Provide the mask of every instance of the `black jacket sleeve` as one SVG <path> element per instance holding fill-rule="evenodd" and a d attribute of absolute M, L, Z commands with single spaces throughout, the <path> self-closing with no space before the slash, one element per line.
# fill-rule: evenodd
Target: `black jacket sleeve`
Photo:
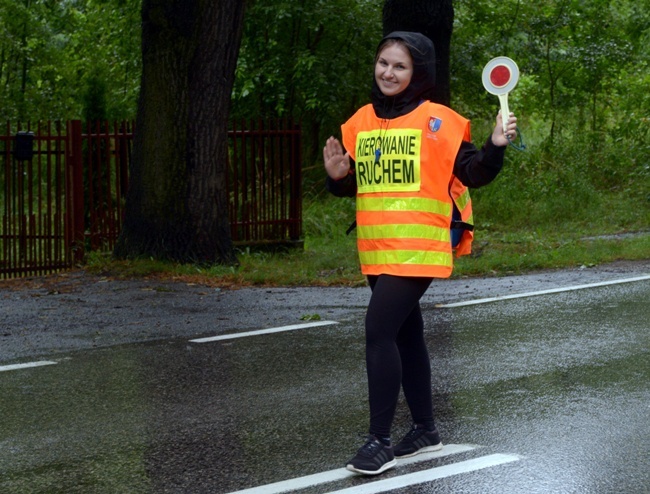
<path fill-rule="evenodd" d="M 486 142 L 480 150 L 475 147 L 472 143 L 465 141 L 462 142 L 455 160 L 453 173 L 466 187 L 477 188 L 489 184 L 498 174 L 502 168 L 505 151 L 506 147 L 495 146 L 489 137 Z"/>
<path fill-rule="evenodd" d="M 352 197 L 356 196 L 357 189 L 356 178 L 354 174 L 355 165 L 354 160 L 350 159 L 350 170 L 353 172 L 341 179 L 335 180 L 328 176 L 326 179 L 326 190 L 337 197 Z"/>

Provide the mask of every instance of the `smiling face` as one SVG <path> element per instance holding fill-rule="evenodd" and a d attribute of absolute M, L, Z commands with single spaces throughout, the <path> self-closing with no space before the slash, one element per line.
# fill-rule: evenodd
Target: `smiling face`
<path fill-rule="evenodd" d="M 407 48 L 402 43 L 389 43 L 379 51 L 375 65 L 375 80 L 382 93 L 386 96 L 394 96 L 400 93 L 407 88 L 411 80 L 413 73 L 413 63 L 412 58 Z"/>

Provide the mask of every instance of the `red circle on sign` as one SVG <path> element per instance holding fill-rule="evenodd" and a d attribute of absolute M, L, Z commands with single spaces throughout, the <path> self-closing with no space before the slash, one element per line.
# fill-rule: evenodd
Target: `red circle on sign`
<path fill-rule="evenodd" d="M 494 67 L 490 73 L 490 81 L 494 86 L 498 88 L 506 86 L 510 80 L 511 76 L 510 69 L 505 65 L 499 65 Z"/>

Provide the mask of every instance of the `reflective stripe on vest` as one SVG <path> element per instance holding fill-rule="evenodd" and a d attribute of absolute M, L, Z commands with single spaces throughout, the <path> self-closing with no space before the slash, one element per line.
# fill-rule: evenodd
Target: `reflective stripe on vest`
<path fill-rule="evenodd" d="M 460 221 L 474 226 L 472 204 L 470 194 L 468 189 L 454 176 L 450 188 L 450 193 L 455 204 L 461 215 Z M 473 232 L 469 230 L 462 231 L 460 240 L 455 249 L 455 253 L 457 257 L 464 255 L 469 255 L 471 252 L 471 246 L 473 239 Z"/>
<path fill-rule="evenodd" d="M 357 234 L 359 239 L 380 239 L 384 238 L 403 239 L 425 239 L 443 242 L 450 242 L 450 232 L 448 228 L 417 224 L 391 224 L 393 225 L 365 226 L 358 227 L 358 232 Z"/>
<path fill-rule="evenodd" d="M 439 200 L 421 197 L 388 197 L 382 196 L 376 197 L 358 196 L 357 201 L 357 211 L 399 211 L 410 212 L 415 211 L 433 213 L 448 216 L 451 214 L 451 204 Z"/>
<path fill-rule="evenodd" d="M 370 251 L 366 252 L 362 251 L 359 252 L 361 264 L 372 265 L 408 264 L 424 266 L 442 266 L 448 268 L 452 268 L 453 263 L 451 254 L 442 252 L 430 251 L 398 250 L 393 250 L 389 251 Z"/>
<path fill-rule="evenodd" d="M 470 201 L 470 199 L 469 190 L 465 189 L 462 193 L 462 194 L 457 197 L 454 198 L 456 204 L 458 208 L 461 212 L 463 211 Z"/>

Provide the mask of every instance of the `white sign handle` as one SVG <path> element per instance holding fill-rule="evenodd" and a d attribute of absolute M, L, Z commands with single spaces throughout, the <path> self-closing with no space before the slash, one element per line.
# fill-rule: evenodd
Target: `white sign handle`
<path fill-rule="evenodd" d="M 507 124 L 509 117 L 510 112 L 508 105 L 508 93 L 498 94 L 498 97 L 500 102 L 502 117 L 502 121 L 504 134 L 506 134 L 507 128 Z"/>

